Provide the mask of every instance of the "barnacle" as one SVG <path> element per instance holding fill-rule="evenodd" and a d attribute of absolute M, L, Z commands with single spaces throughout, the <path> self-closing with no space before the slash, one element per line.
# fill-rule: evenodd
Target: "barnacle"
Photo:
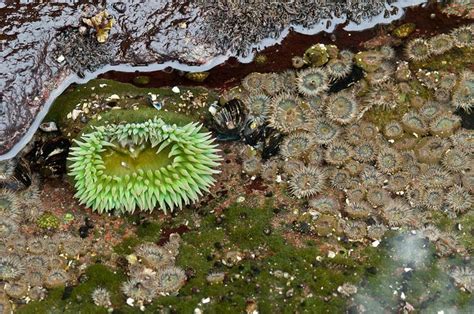
<path fill-rule="evenodd" d="M 291 176 L 289 184 L 291 193 L 297 197 L 309 197 L 314 195 L 322 191 L 326 184 L 326 179 L 327 175 L 322 169 L 314 166 L 309 166 L 305 167 L 302 167 L 295 171 L 295 173 Z"/>
<path fill-rule="evenodd" d="M 449 148 L 449 141 L 445 140 L 438 137 L 425 137 L 416 145 L 415 153 L 419 162 L 431 164 L 437 164 L 441 159 L 443 155 Z"/>
<path fill-rule="evenodd" d="M 269 112 L 270 102 L 270 98 L 263 94 L 254 94 L 246 98 L 244 102 L 249 110 L 249 116 L 258 124 L 263 124 L 267 118 Z"/>
<path fill-rule="evenodd" d="M 6 180 L 12 176 L 15 170 L 16 164 L 17 164 L 15 160 L 13 159 L 9 159 L 11 160 L 6 160 L 0 161 L 0 183 L 4 182 Z"/>
<path fill-rule="evenodd" d="M 75 179 L 76 197 L 83 203 L 101 213 L 114 209 L 133 212 L 137 206 L 142 210 L 152 211 L 158 204 L 163 211 L 187 204 L 197 200 L 202 190 L 206 191 L 215 180 L 212 175 L 219 172 L 215 167 L 219 165 L 218 149 L 213 144 L 209 133 L 201 133 L 199 125 L 192 123 L 181 127 L 166 124 L 163 120 L 155 118 L 142 123 L 134 123 L 101 127 L 92 132 L 82 136 L 82 141 L 76 141 L 77 146 L 71 148 L 69 159 L 71 163 L 69 173 Z"/>
<path fill-rule="evenodd" d="M 286 133 L 300 129 L 304 129 L 308 122 L 307 109 L 300 98 L 290 94 L 284 93 L 274 97 L 270 111 L 269 119 L 270 126 L 281 132 Z"/>
<path fill-rule="evenodd" d="M 25 266 L 22 260 L 16 256 L 12 255 L 5 255 L 0 257 L 0 280 L 11 280 L 16 279 L 23 275 L 25 271 Z"/>
<path fill-rule="evenodd" d="M 374 225 L 369 225 L 367 228 L 367 236 L 372 239 L 375 240 L 380 240 L 388 229 L 384 224 L 372 224 Z"/>
<path fill-rule="evenodd" d="M 304 102 L 308 105 L 309 109 L 308 111 L 311 117 L 316 118 L 321 115 L 322 115 L 325 107 L 326 97 L 325 95 L 315 95 L 317 96 L 306 97 L 304 98 Z"/>
<path fill-rule="evenodd" d="M 364 138 L 364 134 L 362 134 L 362 130 L 360 124 L 356 123 L 349 125 L 345 127 L 344 137 L 347 142 L 352 145 L 356 146 L 362 143 L 367 140 Z"/>
<path fill-rule="evenodd" d="M 345 169 L 349 172 L 351 176 L 356 176 L 362 171 L 363 165 L 363 164 L 357 161 L 352 159 L 353 160 L 349 160 L 344 166 L 344 170 Z"/>
<path fill-rule="evenodd" d="M 461 149 L 457 147 L 452 149 L 445 152 L 444 156 L 441 161 L 445 169 L 452 172 L 460 172 L 468 168 L 471 161 L 471 159 L 467 153 Z"/>
<path fill-rule="evenodd" d="M 313 138 L 314 136 L 308 132 L 302 131 L 297 131 L 289 134 L 283 141 L 280 146 L 280 153 L 283 157 L 288 158 L 300 158 L 307 154 L 312 148 L 314 144 Z"/>
<path fill-rule="evenodd" d="M 144 243 L 139 246 L 136 250 L 136 254 L 141 258 L 143 263 L 149 267 L 156 269 L 158 269 L 167 265 L 171 264 L 174 260 L 173 256 L 169 254 L 166 250 L 159 246 L 153 243 Z"/>
<path fill-rule="evenodd" d="M 299 69 L 303 67 L 305 64 L 305 60 L 300 56 L 294 56 L 291 61 L 292 61 L 292 64 L 295 69 Z"/>
<path fill-rule="evenodd" d="M 366 141 L 354 146 L 353 150 L 354 154 L 353 153 L 353 158 L 361 162 L 369 162 L 375 160 L 376 156 L 377 156 L 378 150 L 376 144 L 371 141 Z"/>
<path fill-rule="evenodd" d="M 428 225 L 426 226 L 425 226 L 420 229 L 421 233 L 422 236 L 427 238 L 431 241 L 434 242 L 438 240 L 441 232 L 440 231 L 438 228 L 433 225 Z"/>
<path fill-rule="evenodd" d="M 279 164 L 277 160 L 270 160 L 263 164 L 261 171 L 261 178 L 269 182 L 274 182 L 276 179 L 278 174 L 279 168 Z"/>
<path fill-rule="evenodd" d="M 31 300 L 36 301 L 40 301 L 45 299 L 47 295 L 47 290 L 40 286 L 33 286 L 28 292 L 28 296 Z"/>
<path fill-rule="evenodd" d="M 346 77 L 351 71 L 352 69 L 352 60 L 344 59 L 331 59 L 326 65 L 326 70 L 329 75 L 333 78 L 338 79 Z"/>
<path fill-rule="evenodd" d="M 465 70 L 461 75 L 460 81 L 454 90 L 452 97 L 452 102 L 455 108 L 463 109 L 469 114 L 474 107 L 474 73 L 469 70 Z"/>
<path fill-rule="evenodd" d="M 448 137 L 452 135 L 455 131 L 457 129 L 461 126 L 461 119 L 459 116 L 451 114 L 442 114 L 430 124 L 430 130 L 432 134 L 437 135 L 443 137 Z"/>
<path fill-rule="evenodd" d="M 314 134 L 314 141 L 318 144 L 328 144 L 334 141 L 338 136 L 340 132 L 340 128 L 338 126 L 327 120 L 322 118 L 318 118 L 313 122 L 311 131 L 312 130 Z"/>
<path fill-rule="evenodd" d="M 454 44 L 459 48 L 471 46 L 474 44 L 474 29 L 472 25 L 467 25 L 454 29 L 451 33 L 451 35 L 454 41 Z"/>
<path fill-rule="evenodd" d="M 267 94 L 272 95 L 274 95 L 278 93 L 284 89 L 284 81 L 282 77 L 279 74 L 275 73 L 266 73 L 264 76 L 263 88 Z"/>
<path fill-rule="evenodd" d="M 466 266 L 464 267 L 455 267 L 455 268 L 450 274 L 457 286 L 466 290 L 470 292 L 474 292 L 474 271 L 468 267 Z"/>
<path fill-rule="evenodd" d="M 438 80 L 438 89 L 445 89 L 449 91 L 450 91 L 454 88 L 457 83 L 458 79 L 458 75 L 456 73 L 448 72 L 442 72 Z"/>
<path fill-rule="evenodd" d="M 366 101 L 369 105 L 377 108 L 379 107 L 385 110 L 389 110 L 395 108 L 398 104 L 397 100 L 399 96 L 398 93 L 399 93 L 397 85 L 395 85 L 389 82 L 386 82 L 373 87 L 369 92 Z"/>
<path fill-rule="evenodd" d="M 387 82 L 392 79 L 392 76 L 395 71 L 395 69 L 394 65 L 390 62 L 385 61 L 375 71 L 367 73 L 366 77 L 370 84 L 375 85 L 379 85 Z"/>
<path fill-rule="evenodd" d="M 341 165 L 348 161 L 352 156 L 353 154 L 352 147 L 346 143 L 342 141 L 337 141 L 329 145 L 325 153 L 325 159 L 328 163 L 336 165 Z"/>
<path fill-rule="evenodd" d="M 429 167 L 421 177 L 421 180 L 426 187 L 441 188 L 446 188 L 452 185 L 452 178 L 451 174 L 439 166 L 435 165 L 430 167 Z"/>
<path fill-rule="evenodd" d="M 393 173 L 399 169 L 401 168 L 402 162 L 401 158 L 397 151 L 391 148 L 383 148 L 379 153 L 377 157 L 377 166 L 379 170 L 385 173 Z"/>
<path fill-rule="evenodd" d="M 306 167 L 305 166 L 304 162 L 298 159 L 291 158 L 287 160 L 286 159 L 283 165 L 283 170 L 286 174 L 291 175 L 295 174 L 296 172 L 302 168 Z"/>
<path fill-rule="evenodd" d="M 85 252 L 86 248 L 81 238 L 75 237 L 69 237 L 68 239 L 63 242 L 62 248 L 62 252 L 69 257 L 75 257 Z"/>
<path fill-rule="evenodd" d="M 28 240 L 28 248 L 31 253 L 36 254 L 42 254 L 45 250 L 45 243 L 43 239 L 39 237 L 33 237 Z"/>
<path fill-rule="evenodd" d="M 372 187 L 367 190 L 366 197 L 367 201 L 373 206 L 377 207 L 382 206 L 387 203 L 390 199 L 390 194 L 387 190 L 380 187 Z"/>
<path fill-rule="evenodd" d="M 344 232 L 349 239 L 355 241 L 359 241 L 363 239 L 367 234 L 367 225 L 365 222 L 358 220 L 347 220 L 349 221 L 345 221 L 344 226 L 343 225 Z"/>
<path fill-rule="evenodd" d="M 21 281 L 8 282 L 6 283 L 4 288 L 7 295 L 15 299 L 19 299 L 23 297 L 27 294 L 28 290 L 28 286 L 24 281 L 20 280 Z"/>
<path fill-rule="evenodd" d="M 103 288 L 97 288 L 92 292 L 91 297 L 95 305 L 105 307 L 109 307 L 111 306 L 110 295 L 109 291 L 107 289 Z"/>
<path fill-rule="evenodd" d="M 0 189 L 0 214 L 8 216 L 11 219 L 16 221 L 20 220 L 21 215 L 20 210 L 19 204 L 19 200 L 15 193 L 5 189 Z"/>
<path fill-rule="evenodd" d="M 368 187 L 380 186 L 383 182 L 384 181 L 384 177 L 374 166 L 370 165 L 366 165 L 363 169 L 361 173 L 359 175 L 363 186 Z"/>
<path fill-rule="evenodd" d="M 443 109 L 441 105 L 438 103 L 433 101 L 429 101 L 424 104 L 419 110 L 421 117 L 427 121 L 431 121 L 433 120 L 443 113 Z"/>
<path fill-rule="evenodd" d="M 443 189 L 435 188 L 428 188 L 423 194 L 423 205 L 432 210 L 440 210 L 442 207 L 444 200 L 444 193 Z"/>
<path fill-rule="evenodd" d="M 364 187 L 357 185 L 347 190 L 346 189 L 345 193 L 348 201 L 353 203 L 356 202 L 361 202 L 365 199 L 367 191 Z"/>
<path fill-rule="evenodd" d="M 428 41 L 429 49 L 431 54 L 436 55 L 440 55 L 451 49 L 454 45 L 454 43 L 453 39 L 450 35 L 446 34 L 441 34 L 433 37 Z"/>
<path fill-rule="evenodd" d="M 314 223 L 314 228 L 316 232 L 319 236 L 328 236 L 335 233 L 337 234 L 340 233 L 340 225 L 339 221 L 335 216 L 328 214 L 321 214 Z"/>
<path fill-rule="evenodd" d="M 11 219 L 6 217 L 2 215 L 3 217 L 0 216 L 1 217 L 0 222 L 0 239 L 6 239 L 10 237 L 15 234 L 19 227 L 17 223 Z"/>
<path fill-rule="evenodd" d="M 408 185 L 410 183 L 411 177 L 409 173 L 405 171 L 399 171 L 401 172 L 394 173 L 389 176 L 388 180 L 387 189 L 390 191 L 395 193 L 400 191 L 404 191 L 405 189 Z"/>
<path fill-rule="evenodd" d="M 349 93 L 345 92 L 340 92 L 331 97 L 326 108 L 326 114 L 329 119 L 338 123 L 343 124 L 347 124 L 354 121 L 356 119 L 358 112 L 358 106 L 357 102 L 353 96 Z"/>
<path fill-rule="evenodd" d="M 394 139 L 399 138 L 403 136 L 404 131 L 402 125 L 397 121 L 393 120 L 389 122 L 384 126 L 384 135 L 389 139 Z"/>
<path fill-rule="evenodd" d="M 186 278 L 185 272 L 181 268 L 175 267 L 166 267 L 157 274 L 157 288 L 158 292 L 163 293 L 175 293 L 185 284 Z"/>
<path fill-rule="evenodd" d="M 296 81 L 297 81 L 298 90 L 302 94 L 306 96 L 314 96 L 319 94 L 327 90 L 329 86 L 328 83 L 328 78 L 327 73 L 322 69 L 312 67 L 298 72 Z"/>
<path fill-rule="evenodd" d="M 27 281 L 28 285 L 33 286 L 42 286 L 43 284 L 44 273 L 39 271 L 29 269 L 23 278 Z"/>
<path fill-rule="evenodd" d="M 323 153 L 324 151 L 321 146 L 318 146 L 316 145 L 312 147 L 306 157 L 308 163 L 315 165 L 319 165 L 324 159 Z"/>
<path fill-rule="evenodd" d="M 438 101 L 444 103 L 449 103 L 451 99 L 451 92 L 448 90 L 444 88 L 439 88 L 434 91 L 434 98 Z"/>
<path fill-rule="evenodd" d="M 261 159 L 256 156 L 252 156 L 250 157 L 245 159 L 242 163 L 242 169 L 247 175 L 252 176 L 259 174 L 261 169 Z"/>
<path fill-rule="evenodd" d="M 337 214 L 339 211 L 341 207 L 340 202 L 333 195 L 332 197 L 332 193 L 327 193 L 327 195 L 319 195 L 315 197 L 310 198 L 308 201 L 308 205 L 312 208 L 322 213 L 330 213 Z"/>
<path fill-rule="evenodd" d="M 459 130 L 453 135 L 450 138 L 453 144 L 457 147 L 467 152 L 474 152 L 474 130 L 460 129 L 462 130 Z"/>
<path fill-rule="evenodd" d="M 242 80 L 242 85 L 248 92 L 253 93 L 259 93 L 263 91 L 265 79 L 264 81 L 264 74 L 255 72 L 253 72 L 249 74 Z"/>
<path fill-rule="evenodd" d="M 450 189 L 446 195 L 446 202 L 449 207 L 453 212 L 458 213 L 463 213 L 473 208 L 474 202 L 474 197 L 465 189 L 462 186 L 456 185 Z"/>
<path fill-rule="evenodd" d="M 396 198 L 390 200 L 386 205 L 382 207 L 382 211 L 381 213 L 383 218 L 388 225 L 393 226 L 401 226 L 413 223 L 416 219 L 415 215 L 408 204 L 401 198 Z"/>
<path fill-rule="evenodd" d="M 348 61 L 352 61 L 354 56 L 354 52 L 353 54 L 350 50 L 342 50 L 339 52 L 339 56 L 342 57 L 340 58 Z"/>
<path fill-rule="evenodd" d="M 395 71 L 395 77 L 397 81 L 407 81 L 412 78 L 412 75 L 408 62 L 404 61 L 400 61 Z"/>
<path fill-rule="evenodd" d="M 395 56 L 395 50 L 390 46 L 386 45 L 381 47 L 380 47 L 379 51 L 380 51 L 385 59 L 393 59 Z"/>
<path fill-rule="evenodd" d="M 371 212 L 371 208 L 369 204 L 365 202 L 361 201 L 357 202 L 353 202 L 349 204 L 347 204 L 344 210 L 349 217 L 359 219 L 367 218 L 370 214 Z"/>
<path fill-rule="evenodd" d="M 329 179 L 331 186 L 337 189 L 342 190 L 348 188 L 350 185 L 350 180 L 351 176 L 349 172 L 347 171 L 348 170 L 335 168 L 330 172 Z"/>
<path fill-rule="evenodd" d="M 430 47 L 427 41 L 423 39 L 419 38 L 417 38 L 412 40 L 406 45 L 405 50 L 405 54 L 408 59 L 416 61 L 420 61 L 425 60 L 430 57 Z"/>
<path fill-rule="evenodd" d="M 423 135 L 427 133 L 428 132 L 428 128 L 425 122 L 421 116 L 417 113 L 414 111 L 410 111 L 403 115 L 401 122 L 403 126 L 406 131 L 411 133 L 415 133 L 419 135 Z"/>
<path fill-rule="evenodd" d="M 147 301 L 151 301 L 156 295 L 156 291 L 153 286 L 149 283 L 140 279 L 132 277 L 132 278 L 122 284 L 121 289 L 124 294 L 128 297 L 141 302 Z"/>
<path fill-rule="evenodd" d="M 378 136 L 379 132 L 378 127 L 374 124 L 370 122 L 363 120 L 362 120 L 359 125 L 360 125 L 360 129 L 362 134 L 367 140 L 372 139 L 373 139 Z"/>
<path fill-rule="evenodd" d="M 70 277 L 66 271 L 62 269 L 58 268 L 53 268 L 46 274 L 44 282 L 45 286 L 49 288 L 54 288 L 64 286 L 70 279 Z"/>

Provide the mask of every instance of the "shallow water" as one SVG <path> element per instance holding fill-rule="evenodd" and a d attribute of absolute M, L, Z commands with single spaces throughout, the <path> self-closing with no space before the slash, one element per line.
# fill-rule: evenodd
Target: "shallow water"
<path fill-rule="evenodd" d="M 82 61 L 84 65 L 77 68 L 76 61 L 57 62 L 57 58 L 61 56 L 62 47 L 58 38 L 63 31 L 79 25 L 81 16 L 90 16 L 98 10 L 95 6 L 73 4 L 69 5 L 60 4 L 54 5 L 37 4 L 19 5 L 9 2 L 0 9 L 0 15 L 5 16 L 1 23 L 3 48 L 0 56 L 3 60 L 0 73 L 0 81 L 2 114 L 0 122 L 0 159 L 12 158 L 31 138 L 45 114 L 50 103 L 72 82 L 85 82 L 73 73 L 79 71 L 81 76 L 86 75 L 85 81 L 107 71 L 158 71 L 169 67 L 183 71 L 206 71 L 224 62 L 231 56 L 238 56 L 239 61 L 246 62 L 252 61 L 253 49 L 260 50 L 281 41 L 288 35 L 290 28 L 298 33 L 313 34 L 323 31 L 332 32 L 348 19 L 343 14 L 339 17 L 332 16 L 316 24 L 323 16 L 314 15 L 314 22 L 305 20 L 294 25 L 268 26 L 255 34 L 249 41 L 235 47 L 231 39 L 219 39 L 220 46 L 213 42 L 216 38 L 205 33 L 215 23 L 208 11 L 202 11 L 186 2 L 178 2 L 172 5 L 164 2 L 157 2 L 146 7 L 137 3 L 130 3 L 123 7 L 109 4 L 105 6 L 118 20 L 116 27 L 112 29 L 107 46 L 101 54 Z M 379 23 L 387 23 L 402 16 L 403 7 L 425 2 L 423 1 L 397 1 L 390 5 L 372 8 L 373 12 L 357 17 L 357 24 L 351 22 L 343 27 L 349 31 L 365 29 Z M 108 63 L 115 64 L 127 64 L 132 66 L 103 66 Z M 234 35 L 238 40 L 242 40 L 238 31 Z M 186 28 L 176 27 L 185 22 Z M 233 73 L 233 67 L 226 67 Z M 291 20 L 285 22 L 290 24 Z"/>
<path fill-rule="evenodd" d="M 0 309 L 21 313 L 284 313 L 469 313 L 474 306 L 474 209 L 472 128 L 474 120 L 463 92 L 469 95 L 474 65 L 473 44 L 459 42 L 445 51 L 433 49 L 433 37 L 445 33 L 449 41 L 459 40 L 454 33 L 473 21 L 445 15 L 436 4 L 412 8 L 385 11 L 364 23 L 364 28 L 382 21 L 390 23 L 359 31 L 353 21 L 345 23 L 342 15 L 314 26 L 285 5 L 284 21 L 291 17 L 302 25 L 289 32 L 285 26 L 261 28 L 275 38 L 262 40 L 260 32 L 233 41 L 219 33 L 211 38 L 220 44 L 210 47 L 205 61 L 188 54 L 187 45 L 173 46 L 164 41 L 150 46 L 156 36 L 171 36 L 170 43 L 179 42 L 177 35 L 196 29 L 206 20 L 211 26 L 225 8 L 214 8 L 213 12 L 193 11 L 187 1 L 161 2 L 146 16 L 166 29 L 149 26 L 148 31 L 126 27 L 148 25 L 138 12 L 118 22 L 120 29 L 144 37 L 125 39 L 114 29 L 109 44 L 118 50 L 117 59 L 148 64 L 132 51 L 143 52 L 144 58 L 165 58 L 152 53 L 155 48 L 166 52 L 183 50 L 182 59 L 139 66 L 116 64 L 102 67 L 102 47 L 93 49 L 95 37 L 81 37 L 68 48 L 83 47 L 83 53 L 62 69 L 39 69 L 40 77 L 62 73 L 30 112 L 44 106 L 24 137 L 3 158 L 17 157 L 0 163 L 0 259 Z M 60 18 L 74 17 L 87 7 L 72 5 L 43 11 Z M 396 30 L 407 23 L 417 24 L 407 38 L 396 38 Z M 410 46 L 418 40 L 429 47 L 425 55 L 410 53 Z M 172 144 L 159 152 L 143 143 L 160 142 L 166 137 Z M 33 4 L 25 14 L 42 21 L 35 9 L 49 7 Z M 58 130 L 35 130 L 43 120 Z M 254 40 L 270 47 L 247 50 Z M 62 41 L 77 35 L 61 28 Z M 125 7 L 106 5 L 110 11 L 123 11 Z M 189 73 L 206 70 L 196 79 Z M 9 20 L 7 29 L 11 32 L 16 22 Z M 319 27 L 329 32 L 310 34 Z M 309 49 L 316 57 L 312 59 L 304 53 Z M 352 20 L 365 18 L 352 12 Z M 175 25 L 188 25 L 175 33 Z M 414 2 L 398 1 L 400 7 Z M 20 113 L 23 120 L 33 117 Z"/>

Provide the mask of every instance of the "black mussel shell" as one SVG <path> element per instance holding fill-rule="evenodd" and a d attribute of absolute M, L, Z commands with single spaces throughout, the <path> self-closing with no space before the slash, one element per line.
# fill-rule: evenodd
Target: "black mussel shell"
<path fill-rule="evenodd" d="M 66 172 L 66 166 L 67 158 L 71 144 L 67 138 L 63 137 L 55 137 L 35 142 L 33 149 L 28 153 L 27 157 L 31 162 L 32 170 L 38 171 L 42 176 L 46 177 L 60 175 Z"/>
<path fill-rule="evenodd" d="M 245 123 L 247 119 L 247 111 L 245 106 L 241 100 L 233 99 L 218 108 L 212 117 L 212 128 L 216 131 L 217 135 L 217 139 L 223 141 L 232 141 L 241 139 L 241 132 L 244 127 Z"/>
<path fill-rule="evenodd" d="M 266 160 L 273 156 L 278 154 L 280 145 L 284 137 L 280 132 L 275 129 L 268 126 L 267 125 L 264 129 L 263 134 L 262 149 L 262 153 L 261 155 L 263 160 Z"/>
<path fill-rule="evenodd" d="M 264 139 L 264 132 L 266 125 L 261 125 L 257 124 L 254 120 L 250 119 L 249 118 L 246 122 L 242 131 L 242 136 L 245 143 L 252 146 L 256 146 L 258 143 Z"/>
<path fill-rule="evenodd" d="M 363 68 L 357 67 L 359 66 L 354 65 L 351 72 L 348 76 L 345 77 L 335 81 L 330 87 L 329 89 L 329 93 L 336 93 L 340 91 L 349 87 L 364 77 L 364 73 L 362 69 Z"/>
<path fill-rule="evenodd" d="M 25 189 L 31 185 L 31 179 L 32 175 L 31 170 L 29 164 L 25 159 L 20 157 L 21 158 L 15 158 L 12 162 L 12 167 L 14 167 L 13 173 L 9 177 L 0 179 L 0 188 L 3 188 L 15 191 Z"/>

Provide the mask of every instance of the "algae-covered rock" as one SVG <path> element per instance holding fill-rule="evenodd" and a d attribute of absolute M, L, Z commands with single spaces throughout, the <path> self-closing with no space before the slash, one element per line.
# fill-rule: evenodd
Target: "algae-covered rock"
<path fill-rule="evenodd" d="M 378 51 L 372 50 L 367 50 L 369 51 L 364 51 L 360 52 L 355 55 L 355 63 L 360 67 L 366 71 L 368 72 L 372 72 L 378 69 L 384 60 L 384 55 Z"/>
<path fill-rule="evenodd" d="M 328 47 L 326 45 L 322 44 L 316 44 L 307 49 L 304 54 L 303 58 L 306 63 L 317 67 L 321 66 L 325 64 L 329 61 L 330 56 Z"/>
<path fill-rule="evenodd" d="M 150 82 L 150 77 L 148 76 L 140 75 L 142 76 L 138 76 L 133 79 L 133 82 L 135 85 L 144 86 L 148 85 Z"/>
<path fill-rule="evenodd" d="M 405 23 L 398 27 L 393 30 L 392 34 L 397 37 L 400 38 L 405 38 L 407 37 L 415 30 L 416 26 L 414 23 Z"/>
<path fill-rule="evenodd" d="M 185 74 L 185 77 L 190 80 L 197 82 L 202 82 L 206 80 L 209 75 L 209 72 L 189 72 Z"/>

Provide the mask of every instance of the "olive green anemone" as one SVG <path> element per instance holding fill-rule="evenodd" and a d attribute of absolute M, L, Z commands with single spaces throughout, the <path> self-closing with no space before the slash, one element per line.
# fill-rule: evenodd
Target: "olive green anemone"
<path fill-rule="evenodd" d="M 82 203 L 101 213 L 115 209 L 121 212 L 133 212 L 137 207 L 141 210 L 151 211 L 157 206 L 165 212 L 169 209 L 180 208 L 197 200 L 215 181 L 212 175 L 221 172 L 216 169 L 221 158 L 210 134 L 199 132 L 201 128 L 197 123 L 191 123 L 181 127 L 167 124 L 163 120 L 157 118 L 141 123 L 132 123 L 97 127 L 93 132 L 84 135 L 71 149 L 69 157 L 69 173 L 75 180 L 76 196 Z"/>

